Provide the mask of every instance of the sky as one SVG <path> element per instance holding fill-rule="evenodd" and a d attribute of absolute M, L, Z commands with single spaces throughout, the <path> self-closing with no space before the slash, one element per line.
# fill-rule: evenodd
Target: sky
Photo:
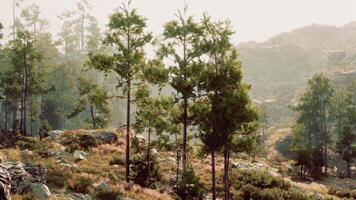
<path fill-rule="evenodd" d="M 226 19 L 230 20 L 236 32 L 234 39 L 236 43 L 252 41 L 262 42 L 277 34 L 315 23 L 329 25 L 341 26 L 352 21 L 356 21 L 356 0 L 137 0 L 133 0 L 132 7 L 136 7 L 140 14 L 148 18 L 148 29 L 159 35 L 162 31 L 162 25 L 167 21 L 175 18 L 174 14 L 180 9 L 184 7 L 185 1 L 188 5 L 188 14 L 194 15 L 198 20 L 204 11 L 208 12 L 213 18 L 222 20 Z M 26 5 L 34 2 L 40 6 L 42 12 L 42 16 L 48 19 L 50 23 L 50 31 L 55 34 L 59 32 L 61 26 L 61 22 L 57 17 L 66 10 L 75 10 L 76 0 L 24 0 Z M 92 6 L 92 12 L 97 18 L 103 30 L 108 21 L 108 16 L 126 0 L 88 0 Z M 0 0 L 0 21 L 7 27 L 11 26 L 12 18 L 12 0 Z"/>

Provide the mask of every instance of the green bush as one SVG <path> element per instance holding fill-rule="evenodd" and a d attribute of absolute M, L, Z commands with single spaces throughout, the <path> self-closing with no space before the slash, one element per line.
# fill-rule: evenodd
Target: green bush
<path fill-rule="evenodd" d="M 240 199 L 247 200 L 309 200 L 308 196 L 302 192 L 295 190 L 291 189 L 289 190 L 285 190 L 278 188 L 269 188 L 261 189 L 250 184 L 249 184 L 242 186 L 240 190 Z"/>
<path fill-rule="evenodd" d="M 174 189 L 178 196 L 182 198 L 183 200 L 190 199 L 188 200 L 197 199 L 203 199 L 204 194 L 205 190 L 203 185 L 201 184 L 199 179 L 195 174 L 192 167 L 189 166 L 181 175 L 181 176 L 177 184 Z"/>
<path fill-rule="evenodd" d="M 133 158 L 131 162 L 131 168 L 130 166 L 131 173 L 131 177 L 130 177 L 133 182 L 143 187 L 154 188 L 154 184 L 160 180 L 161 178 L 159 164 L 157 159 L 156 156 L 150 155 L 149 158 L 144 154 L 138 154 L 133 157 Z"/>
<path fill-rule="evenodd" d="M 275 177 L 271 175 L 268 171 L 254 170 L 240 170 L 237 174 L 235 178 L 236 181 L 234 181 L 233 186 L 235 189 L 239 189 L 243 186 L 249 184 L 256 187 L 261 189 L 268 188 L 279 188 L 284 190 L 288 190 L 291 186 L 291 184 L 287 181 L 286 181 L 281 177 Z"/>

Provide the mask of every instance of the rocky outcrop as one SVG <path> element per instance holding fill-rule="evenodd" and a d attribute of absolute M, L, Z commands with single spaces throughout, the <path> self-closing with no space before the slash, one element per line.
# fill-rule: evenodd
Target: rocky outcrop
<path fill-rule="evenodd" d="M 85 134 L 92 137 L 96 140 L 103 144 L 113 143 L 114 142 L 118 140 L 118 137 L 114 132 L 105 130 L 93 130 L 89 132 L 87 133 L 89 134 Z"/>
<path fill-rule="evenodd" d="M 11 198 L 10 192 L 11 190 L 11 179 L 10 174 L 9 174 L 4 166 L 0 165 L 0 200 L 10 200 Z"/>
<path fill-rule="evenodd" d="M 21 194 L 27 191 L 30 187 L 31 183 L 44 183 L 45 185 L 47 169 L 43 168 L 43 167 L 30 164 L 24 164 L 20 162 L 5 162 L 7 163 L 2 163 L 2 169 L 6 170 L 9 175 L 10 175 L 11 185 L 11 192 Z"/>

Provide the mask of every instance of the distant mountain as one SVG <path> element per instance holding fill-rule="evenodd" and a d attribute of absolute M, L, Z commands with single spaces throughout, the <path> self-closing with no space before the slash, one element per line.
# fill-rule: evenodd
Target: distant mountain
<path fill-rule="evenodd" d="M 330 74 L 332 79 L 337 79 L 339 83 L 346 83 L 343 78 L 348 73 L 356 69 L 356 21 L 340 27 L 314 24 L 296 29 L 290 32 L 277 35 L 264 42 L 259 43 L 255 42 L 242 43 L 238 45 L 241 60 L 243 64 L 243 68 L 246 81 L 252 85 L 252 95 L 255 99 L 255 102 L 265 102 L 266 98 L 275 100 L 270 103 L 265 103 L 272 122 L 279 122 L 284 121 L 293 113 L 288 106 L 294 104 L 299 98 L 302 93 L 308 79 L 316 72 L 324 72 Z"/>
<path fill-rule="evenodd" d="M 356 21 L 340 27 L 314 24 L 296 29 L 290 32 L 277 35 L 264 42 L 258 43 L 254 42 L 250 42 L 239 44 L 240 58 L 243 63 L 246 80 L 252 85 L 252 94 L 256 97 L 267 97 L 284 95 L 288 92 L 292 92 L 305 84 L 307 80 L 316 72 L 332 70 L 336 68 L 355 68 L 356 64 Z"/>

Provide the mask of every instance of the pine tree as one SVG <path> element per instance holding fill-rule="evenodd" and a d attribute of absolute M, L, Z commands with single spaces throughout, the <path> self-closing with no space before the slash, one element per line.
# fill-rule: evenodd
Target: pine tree
<path fill-rule="evenodd" d="M 229 157 L 232 150 L 232 139 L 248 128 L 249 123 L 257 120 L 257 111 L 252 107 L 248 92 L 249 86 L 242 82 L 241 64 L 237 59 L 237 51 L 231 40 L 233 32 L 229 22 L 225 21 L 212 22 L 208 16 L 205 16 L 202 23 L 204 36 L 204 40 L 200 47 L 205 53 L 208 59 L 199 63 L 201 67 L 199 80 L 197 81 L 199 90 L 198 95 L 200 97 L 194 105 L 195 122 L 200 128 L 202 141 L 205 145 L 207 150 L 211 153 L 212 164 L 212 187 L 213 199 L 216 199 L 215 182 L 215 152 L 221 150 L 224 152 L 224 183 L 225 199 L 229 199 Z"/>
<path fill-rule="evenodd" d="M 199 69 L 195 64 L 202 53 L 202 49 L 197 46 L 202 35 L 199 25 L 193 19 L 193 17 L 186 17 L 185 15 L 186 9 L 183 14 L 180 11 L 177 16 L 178 19 L 167 22 L 164 27 L 163 36 L 164 38 L 158 53 L 161 59 L 166 60 L 173 60 L 173 62 L 167 62 L 167 66 L 169 69 L 169 84 L 174 89 L 176 94 L 175 97 L 182 107 L 182 117 L 181 117 L 183 126 L 182 143 L 183 171 L 184 171 L 187 165 L 188 125 L 189 127 L 189 103 L 194 96 L 194 88 L 196 85 L 194 77 L 199 73 Z"/>
<path fill-rule="evenodd" d="M 108 25 L 109 31 L 104 40 L 104 44 L 113 48 L 115 53 L 111 55 L 96 54 L 90 53 L 90 62 L 95 69 L 105 72 L 107 74 L 111 72 L 115 72 L 119 83 L 117 87 L 122 87 L 127 99 L 126 120 L 126 157 L 125 161 L 126 167 L 125 177 L 127 182 L 129 181 L 130 163 L 130 129 L 131 123 L 130 114 L 131 116 L 132 91 L 139 80 L 145 65 L 146 65 L 144 47 L 149 44 L 152 38 L 152 35 L 146 31 L 146 19 L 139 15 L 137 13 L 136 9 L 131 9 L 124 5 L 120 9 L 119 11 L 110 16 L 110 21 Z"/>

